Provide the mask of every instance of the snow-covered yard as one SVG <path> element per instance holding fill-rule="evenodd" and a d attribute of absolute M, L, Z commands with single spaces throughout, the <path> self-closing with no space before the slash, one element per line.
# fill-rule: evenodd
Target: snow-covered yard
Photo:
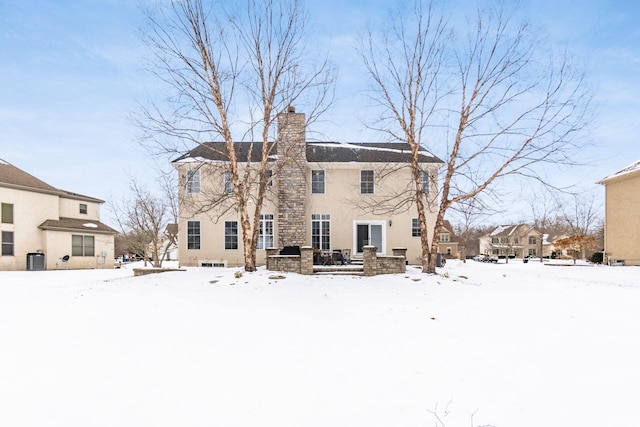
<path fill-rule="evenodd" d="M 318 426 L 435 426 L 434 410 L 448 427 L 482 425 L 501 427 L 554 426 L 633 426 L 640 421 L 637 405 L 640 383 L 640 267 L 554 266 L 514 261 L 507 264 L 449 262 L 440 272 L 448 277 L 423 275 L 411 267 L 407 274 L 369 278 L 346 276 L 302 276 L 291 274 L 277 281 L 264 269 L 235 278 L 233 269 L 206 268 L 134 277 L 130 266 L 117 270 L 22 272 L 0 272 L 0 426 L 252 426 L 303 427 Z"/>

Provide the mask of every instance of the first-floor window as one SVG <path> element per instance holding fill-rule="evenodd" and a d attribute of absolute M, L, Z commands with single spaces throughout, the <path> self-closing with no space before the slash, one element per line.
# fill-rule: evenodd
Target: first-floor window
<path fill-rule="evenodd" d="M 273 247 L 274 241 L 274 214 L 260 214 L 259 234 L 258 243 L 257 249 L 264 249 L 268 248 Z"/>
<path fill-rule="evenodd" d="M 531 247 L 528 251 L 528 254 L 531 256 L 536 256 L 536 249 L 532 248 Z"/>
<path fill-rule="evenodd" d="M 72 256 L 94 256 L 95 252 L 95 240 L 94 236 L 72 235 Z"/>
<path fill-rule="evenodd" d="M 14 232 L 3 231 L 1 234 L 1 252 L 2 256 L 14 256 Z"/>
<path fill-rule="evenodd" d="M 200 221 L 187 221 L 187 249 L 194 249 L 196 250 L 201 248 L 201 238 Z"/>
<path fill-rule="evenodd" d="M 225 221 L 225 249 L 233 250 L 234 249 L 238 249 L 238 221 Z"/>
<path fill-rule="evenodd" d="M 330 250 L 330 214 L 312 214 L 312 247 L 316 249 L 325 250 Z"/>
<path fill-rule="evenodd" d="M 412 230 L 411 228 L 412 237 L 419 237 L 421 236 L 421 232 L 419 224 L 418 218 L 412 218 Z"/>

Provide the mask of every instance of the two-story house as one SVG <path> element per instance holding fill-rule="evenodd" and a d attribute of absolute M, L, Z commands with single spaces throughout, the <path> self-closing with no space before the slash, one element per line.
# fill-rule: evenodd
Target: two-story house
<path fill-rule="evenodd" d="M 443 222 L 438 240 L 439 252 L 443 254 L 448 258 L 452 258 L 456 259 L 460 257 L 459 250 L 459 243 L 452 226 L 448 220 L 443 220 Z"/>
<path fill-rule="evenodd" d="M 270 165 L 271 184 L 261 213 L 257 261 L 259 265 L 266 262 L 266 249 L 271 247 L 308 246 L 321 250 L 347 250 L 354 259 L 363 253 L 363 246 L 374 245 L 379 254 L 391 254 L 394 247 L 406 248 L 408 262 L 419 262 L 421 251 L 417 212 L 409 197 L 413 182 L 409 165 L 410 147 L 403 143 L 347 143 L 306 141 L 306 115 L 291 110 L 278 116 L 278 132 Z M 182 266 L 243 265 L 243 251 L 239 216 L 232 197 L 225 199 L 232 191 L 228 169 L 228 155 L 224 142 L 209 142 L 202 144 L 172 162 L 180 177 L 179 201 L 179 261 Z M 425 149 L 420 152 L 421 184 L 429 200 L 434 199 L 437 191 L 437 171 L 443 162 Z M 260 158 L 248 158 L 248 147 L 252 146 L 252 157 L 261 151 L 262 143 L 237 142 L 235 146 L 240 168 L 249 161 L 256 162 Z M 434 203 L 429 204 L 428 225 L 432 230 L 435 222 Z"/>
<path fill-rule="evenodd" d="M 521 258 L 529 256 L 544 256 L 545 247 L 542 234 L 532 227 L 526 224 L 519 224 L 515 225 L 506 225 L 496 227 L 492 232 L 479 238 L 479 248 L 480 254 L 493 255 L 500 257 L 512 257 Z"/>
<path fill-rule="evenodd" d="M 1 237 L 0 270 L 30 270 L 75 268 L 113 268 L 115 230 L 100 222 L 100 207 L 102 200 L 58 189 L 48 184 L 0 158 L 0 231 Z"/>
<path fill-rule="evenodd" d="M 604 223 L 605 249 L 605 262 L 618 262 L 627 265 L 640 265 L 640 160 L 597 182 L 605 186 L 605 218 Z"/>

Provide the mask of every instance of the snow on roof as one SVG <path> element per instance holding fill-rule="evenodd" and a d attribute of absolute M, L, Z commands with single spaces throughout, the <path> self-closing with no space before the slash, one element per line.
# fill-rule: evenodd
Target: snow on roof
<path fill-rule="evenodd" d="M 386 147 L 375 147 L 370 145 L 351 143 L 338 143 L 340 147 L 356 150 L 380 151 L 384 152 L 403 153 L 407 153 L 406 145 L 402 145 L 406 149 L 397 149 Z M 314 146 L 326 147 L 330 147 L 332 148 L 336 146 L 336 143 L 321 143 L 313 142 Z M 419 154 L 432 157 L 436 157 L 432 153 L 426 150 L 420 150 Z"/>
<path fill-rule="evenodd" d="M 509 226 L 497 226 L 495 230 L 489 235 L 492 236 L 493 236 L 501 233 L 505 231 Z"/>
<path fill-rule="evenodd" d="M 598 182 L 600 183 L 604 183 L 604 181 L 630 173 L 636 171 L 640 171 L 640 160 L 637 161 L 629 165 L 617 172 L 613 174 L 608 176 L 600 181 Z"/>

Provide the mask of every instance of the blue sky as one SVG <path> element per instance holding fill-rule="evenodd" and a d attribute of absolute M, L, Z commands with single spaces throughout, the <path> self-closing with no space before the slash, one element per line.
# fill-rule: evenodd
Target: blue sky
<path fill-rule="evenodd" d="M 136 33 L 143 21 L 137 0 L 0 0 L 0 157 L 56 187 L 105 199 L 116 197 L 127 191 L 129 176 L 148 176 L 153 174 L 154 162 L 136 143 L 138 132 L 127 119 L 149 87 L 149 79 L 144 73 L 141 59 L 143 52 Z M 594 144 L 590 157 L 598 160 L 586 168 L 570 171 L 556 179 L 568 183 L 583 181 L 587 190 L 601 196 L 602 190 L 594 182 L 640 158 L 640 146 L 636 139 L 640 126 L 640 6 L 637 1 L 559 0 L 532 1 L 522 3 L 532 22 L 545 28 L 554 44 L 568 47 L 578 61 L 585 64 L 596 92 L 599 115 L 591 134 Z M 364 74 L 351 46 L 367 21 L 386 12 L 389 1 L 308 0 L 307 4 L 315 41 L 328 52 L 339 71 L 336 103 L 316 129 L 328 140 L 359 141 L 373 138 L 358 121 L 358 109 L 363 101 L 360 92 Z"/>

